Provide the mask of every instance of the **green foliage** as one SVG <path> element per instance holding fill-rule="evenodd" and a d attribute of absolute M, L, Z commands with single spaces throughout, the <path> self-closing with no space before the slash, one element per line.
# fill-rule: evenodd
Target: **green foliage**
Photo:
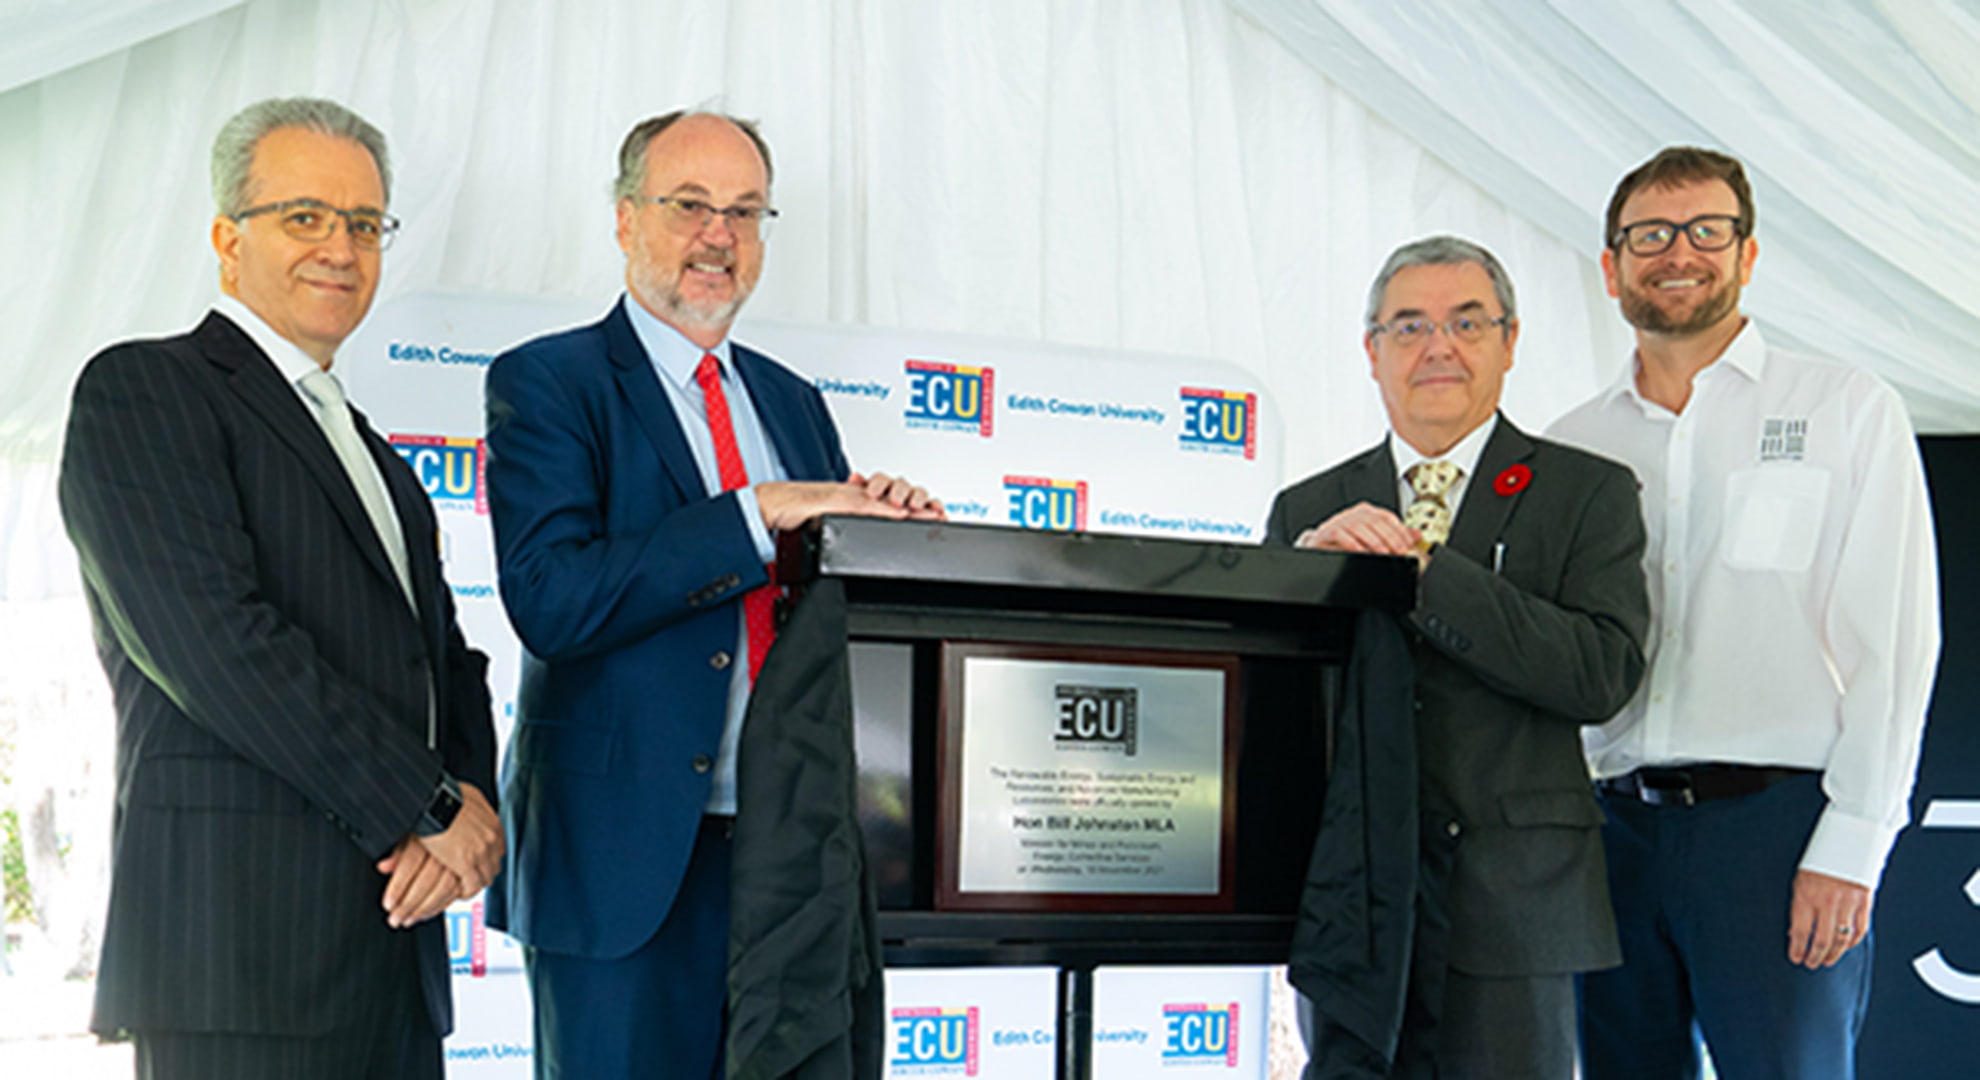
<path fill-rule="evenodd" d="M 4 902 L 0 907 L 0 924 L 30 921 L 33 917 L 24 855 L 17 814 L 13 809 L 9 809 L 0 813 L 0 880 L 4 885 Z"/>

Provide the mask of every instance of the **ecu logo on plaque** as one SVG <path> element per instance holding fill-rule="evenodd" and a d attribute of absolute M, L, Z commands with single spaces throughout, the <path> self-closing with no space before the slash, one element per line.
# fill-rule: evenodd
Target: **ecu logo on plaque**
<path fill-rule="evenodd" d="M 1054 742 L 1059 749 L 1084 749 L 1120 752 L 1129 757 L 1135 756 L 1137 746 L 1137 689 L 1132 687 L 1106 687 L 1060 684 L 1055 686 L 1056 717 L 1053 733 Z"/>

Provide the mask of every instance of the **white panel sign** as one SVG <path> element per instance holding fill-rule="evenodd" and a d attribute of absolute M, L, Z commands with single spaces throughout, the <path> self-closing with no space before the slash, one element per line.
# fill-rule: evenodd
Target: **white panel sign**
<path fill-rule="evenodd" d="M 894 969 L 886 972 L 887 1074 L 889 1080 L 919 1080 L 936 1077 L 974 1077 L 980 1080 L 1034 1080 L 1055 1075 L 1057 1006 L 1057 970 L 1047 966 L 961 969 Z"/>
<path fill-rule="evenodd" d="M 1093 974 L 1092 1080 L 1145 1080 L 1149 1077 L 1264 1080 L 1267 1073 L 1266 1031 L 1269 1002 L 1269 969 L 1250 967 L 1101 967 Z"/>
<path fill-rule="evenodd" d="M 1024 527 L 1162 536 L 1196 540 L 1256 543 L 1279 480 L 1276 421 L 1257 381 L 1233 365 L 1207 359 L 872 328 L 751 323 L 736 330 L 737 339 L 759 347 L 812 377 L 827 398 L 856 469 L 904 472 L 945 499 L 954 520 Z"/>

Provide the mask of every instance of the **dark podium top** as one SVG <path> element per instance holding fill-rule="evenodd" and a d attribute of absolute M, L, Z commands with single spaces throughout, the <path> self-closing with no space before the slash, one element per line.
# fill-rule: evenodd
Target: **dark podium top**
<path fill-rule="evenodd" d="M 1318 825 L 1332 718 L 1343 693 L 1342 672 L 1358 614 L 1369 609 L 1405 612 L 1415 603 L 1416 574 L 1412 559 L 1087 533 L 1055 533 L 994 526 L 831 517 L 782 538 L 777 577 L 796 592 L 825 578 L 843 582 L 849 642 L 893 647 L 910 684 L 882 693 L 907 709 L 863 706 L 860 667 L 854 669 L 862 830 L 880 899 L 879 924 L 888 965 L 1190 963 L 1284 962 L 1299 891 Z M 937 754 L 945 646 L 964 642 L 1164 650 L 1238 657 L 1242 720 L 1236 753 L 1235 906 L 1229 913 L 1191 914 L 1094 911 L 992 912 L 937 910 L 935 891 L 942 767 Z M 895 761 L 876 761 L 875 745 L 911 748 Z"/>
<path fill-rule="evenodd" d="M 879 582 L 929 582 L 960 586 L 1010 587 L 1149 599 L 1188 598 L 1235 604 L 1264 604 L 1332 608 L 1381 608 L 1402 612 L 1413 606 L 1416 574 L 1408 559 L 1304 550 L 1089 533 L 1055 533 L 985 525 L 914 522 L 834 516 L 799 534 L 780 556 L 782 581 L 801 583 L 821 576 Z"/>

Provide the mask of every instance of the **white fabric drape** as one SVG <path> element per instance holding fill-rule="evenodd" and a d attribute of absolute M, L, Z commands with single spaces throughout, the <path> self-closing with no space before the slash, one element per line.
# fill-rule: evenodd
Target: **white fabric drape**
<path fill-rule="evenodd" d="M 1980 429 L 1980 393 L 1964 359 L 1980 318 L 1976 231 L 1975 18 L 1952 0 L 1801 4 L 1720 1 L 1479 5 L 1456 0 L 659 0 L 252 0 L 232 5 L 91 0 L 95 18 L 134 41 L 0 92 L 0 334 L 0 459 L 29 464 L 53 459 L 73 372 L 103 343 L 187 328 L 215 293 L 205 158 L 215 129 L 242 104 L 270 95 L 315 94 L 344 100 L 388 132 L 398 173 L 392 208 L 408 225 L 387 259 L 382 294 L 437 288 L 612 297 L 621 273 L 606 190 L 622 133 L 640 118 L 683 104 L 710 103 L 760 119 L 776 154 L 779 223 L 753 314 L 1214 355 L 1255 371 L 1276 394 L 1288 478 L 1322 466 L 1372 439 L 1384 424 L 1359 340 L 1366 285 L 1382 256 L 1403 240 L 1442 230 L 1477 238 L 1504 258 L 1519 287 L 1524 328 L 1505 403 L 1514 420 L 1535 429 L 1612 377 L 1629 344 L 1596 267 L 1602 206 L 1617 175 L 1668 141 L 1723 144 L 1751 162 L 1758 182 L 1763 256 L 1749 304 L 1771 334 L 1871 367 L 1898 384 L 1924 427 Z M 53 24 L 0 12 L 0 87 L 19 79 L 29 35 Z M 0 545 L 22 535 L 0 521 Z"/>
<path fill-rule="evenodd" d="M 1945 432 L 1980 431 L 1980 376 L 1972 361 L 1980 324 L 1980 67 L 1980 11 L 1968 0 L 1541 0 L 1493 5 L 1450 0 L 1373 4 L 1363 0 L 1233 0 L 1300 56 L 1520 213 L 1581 248 L 1599 247 L 1607 199 L 1622 171 L 1674 141 L 1724 148 L 1743 159 L 1756 188 L 1761 256 L 1745 308 L 1765 322 L 1770 340 L 1863 365 L 1899 387 L 1920 429 Z"/>

